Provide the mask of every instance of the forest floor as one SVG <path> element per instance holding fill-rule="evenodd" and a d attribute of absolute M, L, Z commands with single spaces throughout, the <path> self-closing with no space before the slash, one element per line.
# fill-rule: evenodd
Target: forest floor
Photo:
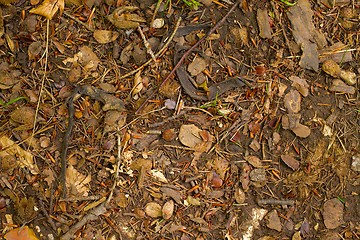
<path fill-rule="evenodd" d="M 360 97 L 359 93 L 360 57 L 360 2 L 355 0 L 299 0 L 295 2 L 284 0 L 237 1 L 193 0 L 172 1 L 138 0 L 40 0 L 0 0 L 0 134 L 0 237 L 8 240 L 61 239 L 263 239 L 360 239 Z"/>

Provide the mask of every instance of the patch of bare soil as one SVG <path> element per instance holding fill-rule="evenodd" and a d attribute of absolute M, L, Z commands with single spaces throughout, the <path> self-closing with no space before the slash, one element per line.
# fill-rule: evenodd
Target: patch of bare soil
<path fill-rule="evenodd" d="M 297 0 L 239 1 L 136 1 L 56 0 L 32 1 L 0 0 L 0 197 L 1 237 L 8 240 L 61 239 L 182 239 L 360 239 L 360 162 L 359 37 L 360 1 Z"/>

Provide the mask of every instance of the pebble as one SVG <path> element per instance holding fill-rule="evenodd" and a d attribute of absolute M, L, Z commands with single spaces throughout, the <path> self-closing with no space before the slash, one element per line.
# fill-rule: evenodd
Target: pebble
<path fill-rule="evenodd" d="M 330 59 L 325 61 L 324 62 L 322 66 L 322 70 L 326 73 L 332 76 L 333 77 L 339 77 L 340 75 L 341 69 L 340 67 L 334 60 Z"/>
<path fill-rule="evenodd" d="M 295 128 L 291 129 L 294 133 L 295 135 L 299 137 L 304 138 L 308 137 L 311 133 L 311 132 L 310 128 L 302 124 L 300 124 Z"/>
<path fill-rule="evenodd" d="M 356 83 L 356 75 L 355 73 L 350 71 L 346 71 L 342 70 L 340 74 L 340 78 L 347 84 L 351 86 L 351 85 L 355 85 Z"/>
<path fill-rule="evenodd" d="M 301 107 L 301 97 L 300 93 L 296 90 L 291 90 L 290 92 L 285 95 L 284 100 L 284 104 L 286 108 L 289 113 L 297 113 L 300 111 Z"/>
<path fill-rule="evenodd" d="M 332 83 L 332 84 L 329 89 L 330 91 L 335 92 L 346 93 L 350 94 L 354 94 L 355 92 L 355 88 L 351 86 L 349 86 L 343 82 L 343 81 L 339 79 L 335 79 Z"/>

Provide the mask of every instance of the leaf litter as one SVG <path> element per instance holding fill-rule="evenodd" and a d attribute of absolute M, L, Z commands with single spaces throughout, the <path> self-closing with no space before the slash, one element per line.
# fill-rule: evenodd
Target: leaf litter
<path fill-rule="evenodd" d="M 42 234 L 71 239 L 76 233 L 79 238 L 116 239 L 155 238 L 204 239 L 212 237 L 219 239 L 275 239 L 279 234 L 287 238 L 326 238 L 330 230 L 347 239 L 357 235 L 356 218 L 349 211 L 357 206 L 351 195 L 357 185 L 358 113 L 357 84 L 359 71 L 354 63 L 358 57 L 356 53 L 356 19 L 358 7 L 347 3 L 341 6 L 303 0 L 295 3 L 274 1 L 263 4 L 244 0 L 216 32 L 207 21 L 218 21 L 233 4 L 229 2 L 212 2 L 197 6 L 204 14 L 187 9 L 186 3 L 138 3 L 130 1 L 126 7 L 122 2 L 84 3 L 72 1 L 78 8 L 73 9 L 59 1 L 45 1 L 37 6 L 50 11 L 36 13 L 48 18 L 51 31 L 49 58 L 44 60 L 43 53 L 47 48 L 43 38 L 45 21 L 33 21 L 26 10 L 19 26 L 13 25 L 12 20 L 21 17 L 3 8 L 0 17 L 5 24 L 0 46 L 2 63 L 0 73 L 1 103 L 1 117 L 3 131 L 16 151 L 0 157 L 2 165 L 1 186 L 6 189 L 3 195 L 10 204 L 3 206 L 12 213 L 4 216 L 8 223 L 20 226 L 25 223 Z M 74 132 L 69 144 L 67 189 L 71 194 L 62 200 L 55 184 L 61 170 L 58 164 L 60 144 L 69 123 L 69 97 L 74 97 Z M 55 221 L 57 227 L 49 231 L 41 221 L 32 220 L 35 212 L 48 222 Z M 17 12 L 34 7 L 34 2 L 13 5 Z M 170 37 L 172 30 L 179 33 L 176 40 L 158 51 Z M 40 91 L 38 78 L 48 72 L 48 81 Z M 203 36 L 207 37 L 184 56 L 184 52 Z M 330 58 L 336 71 L 330 72 L 325 67 Z M 144 102 L 143 115 L 133 114 Z M 173 26 L 179 15 L 183 17 L 179 28 Z M 41 212 L 25 211 L 40 207 Z M 267 202 L 259 209 L 256 202 Z M 176 71 L 175 64 L 183 56 Z M 101 220 L 103 228 L 96 229 Z M 178 6 L 185 6 L 180 14 Z M 171 69 L 178 74 L 172 77 Z M 321 32 L 327 32 L 326 40 Z"/>

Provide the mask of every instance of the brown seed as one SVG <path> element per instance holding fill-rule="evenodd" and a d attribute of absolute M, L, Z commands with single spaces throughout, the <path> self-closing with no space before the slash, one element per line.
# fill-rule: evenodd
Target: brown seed
<path fill-rule="evenodd" d="M 162 138 L 166 141 L 171 141 L 175 139 L 176 137 L 175 129 L 171 128 L 173 129 L 168 129 L 164 130 L 162 134 Z"/>

